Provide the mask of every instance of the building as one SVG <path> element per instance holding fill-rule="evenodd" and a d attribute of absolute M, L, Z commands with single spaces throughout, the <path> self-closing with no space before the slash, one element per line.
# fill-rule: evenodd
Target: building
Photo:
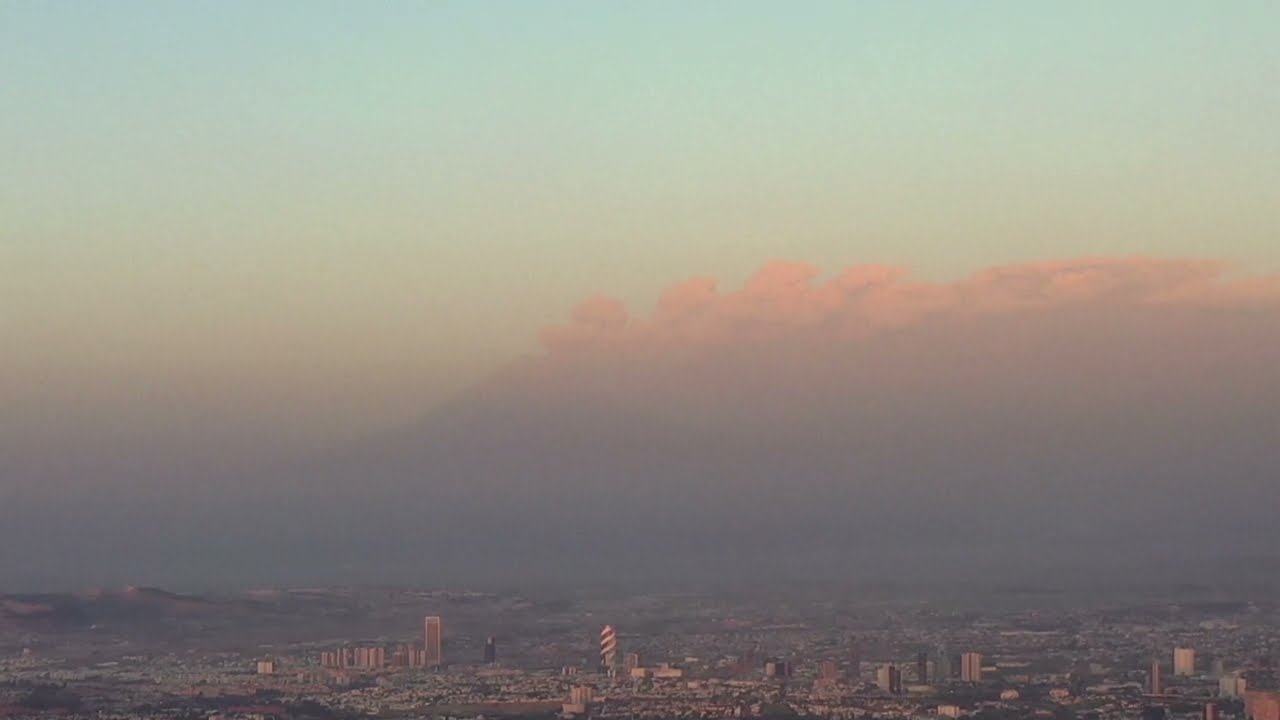
<path fill-rule="evenodd" d="M 916 658 L 916 678 L 919 683 L 924 684 L 929 684 L 929 661 L 927 652 L 918 652 Z"/>
<path fill-rule="evenodd" d="M 1225 698 L 1238 698 L 1243 697 L 1247 689 L 1247 682 L 1245 678 L 1237 674 L 1223 676 L 1219 681 L 1219 696 Z"/>
<path fill-rule="evenodd" d="M 1248 720 L 1280 720 L 1280 692 L 1272 691 L 1247 691 L 1243 693 L 1245 710 L 1244 717 Z"/>
<path fill-rule="evenodd" d="M 850 636 L 848 656 L 849 670 L 848 675 L 852 680 L 857 681 L 861 675 L 861 654 L 859 645 L 856 636 Z"/>
<path fill-rule="evenodd" d="M 956 666 L 945 647 L 941 647 L 938 651 L 935 664 L 935 681 L 941 681 L 946 682 L 953 678 Z"/>
<path fill-rule="evenodd" d="M 487 638 L 484 648 L 483 663 L 492 665 L 496 663 L 496 639 L 491 636 Z"/>
<path fill-rule="evenodd" d="M 566 715 L 585 715 L 594 699 L 593 688 L 585 686 L 578 686 L 571 689 L 570 694 L 569 701 L 563 705 L 562 710 Z"/>
<path fill-rule="evenodd" d="M 256 668 L 258 675 L 275 675 L 276 669 L 274 661 L 268 660 L 258 661 Z"/>
<path fill-rule="evenodd" d="M 823 660 L 819 667 L 819 680 L 828 683 L 833 683 L 839 679 L 839 672 L 835 661 L 829 660 Z"/>
<path fill-rule="evenodd" d="M 1191 676 L 1195 674 L 1195 651 L 1191 648 L 1178 647 L 1173 650 L 1173 672 L 1175 676 Z"/>
<path fill-rule="evenodd" d="M 881 665 L 877 672 L 877 686 L 884 691 L 894 695 L 902 694 L 902 688 L 901 671 L 896 665 L 892 664 Z"/>
<path fill-rule="evenodd" d="M 1218 706 L 1214 703 L 1207 703 L 1204 707 L 1202 716 L 1202 720 L 1219 720 L 1219 713 Z"/>
<path fill-rule="evenodd" d="M 1163 695 L 1163 687 L 1161 673 L 1161 666 L 1158 659 L 1153 659 L 1149 675 L 1149 691 L 1151 695 Z"/>
<path fill-rule="evenodd" d="M 673 666 L 669 663 L 664 663 L 659 664 L 656 668 L 649 670 L 652 676 L 657 679 L 674 679 L 683 677 L 684 673 L 683 669 Z"/>
<path fill-rule="evenodd" d="M 600 665 L 603 670 L 608 671 L 614 670 L 616 666 L 618 645 L 616 629 L 611 625 L 605 625 L 600 632 Z"/>
<path fill-rule="evenodd" d="M 424 621 L 424 647 L 426 658 L 426 665 L 430 667 L 436 667 L 443 664 L 442 640 L 442 619 L 438 616 L 427 616 Z"/>
<path fill-rule="evenodd" d="M 961 682 L 978 683 L 982 681 L 982 654 L 974 652 L 962 653 L 960 665 L 961 669 Z"/>
<path fill-rule="evenodd" d="M 623 667 L 629 674 L 634 670 L 642 667 L 642 663 L 640 654 L 636 652 L 629 652 L 624 657 Z"/>

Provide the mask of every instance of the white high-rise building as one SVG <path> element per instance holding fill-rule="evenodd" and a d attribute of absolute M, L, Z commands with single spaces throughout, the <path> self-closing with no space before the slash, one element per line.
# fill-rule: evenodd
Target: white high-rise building
<path fill-rule="evenodd" d="M 1173 671 L 1175 676 L 1190 676 L 1195 674 L 1195 651 L 1191 648 L 1178 647 L 1173 650 Z"/>

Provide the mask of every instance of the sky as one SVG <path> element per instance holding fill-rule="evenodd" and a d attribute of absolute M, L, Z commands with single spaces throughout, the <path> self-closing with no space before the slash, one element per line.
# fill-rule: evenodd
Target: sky
<path fill-rule="evenodd" d="M 247 476 L 271 486 L 274 475 L 244 468 L 286 465 L 448 414 L 510 378 L 511 362 L 556 363 L 583 328 L 660 321 L 663 293 L 686 278 L 714 278 L 722 295 L 766 277 L 765 287 L 823 286 L 853 267 L 886 267 L 949 312 L 986 294 L 992 267 L 1046 280 L 1051 295 L 1084 271 L 1084 301 L 1133 312 L 1172 335 L 1134 340 L 1143 353 L 1173 338 L 1229 338 L 1236 355 L 1195 354 L 1172 379 L 1207 387 L 1211 407 L 1238 407 L 1240 388 L 1203 382 L 1193 367 L 1217 367 L 1269 397 L 1276 373 L 1248 358 L 1270 358 L 1273 334 L 1236 316 L 1271 318 L 1271 279 L 1280 257 L 1280 7 L 1273 2 L 1131 2 L 502 3 L 2 3 L 0 9 L 0 509 L 38 507 L 63 523 L 81 511 L 74 498 L 118 497 L 128 510 L 101 520 L 100 536 L 111 541 L 147 501 L 199 491 L 241 503 Z M 920 309 L 893 296 L 890 313 L 811 311 L 769 320 L 806 329 L 812 320 L 915 323 Z M 663 374 L 647 411 L 668 421 L 697 372 L 676 381 Z M 929 352 L 956 345 L 952 329 L 909 346 Z M 1222 437 L 1227 420 L 1168 436 Z M 665 357 L 642 332 L 636 357 Z M 1065 331 L 1107 348 L 1098 328 Z M 736 349 L 740 325 L 712 323 Z M 1043 362 L 1039 341 L 1027 340 L 1026 362 Z M 861 385 L 838 374 L 826 378 L 842 392 Z M 44 579 L 19 558 L 0 565 Z M 827 393 L 801 385 L 783 400 Z M 766 346 L 792 341 L 764 333 Z"/>

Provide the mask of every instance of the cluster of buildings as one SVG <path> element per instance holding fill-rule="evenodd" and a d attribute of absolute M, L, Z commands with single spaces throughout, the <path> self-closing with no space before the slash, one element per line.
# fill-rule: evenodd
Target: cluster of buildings
<path fill-rule="evenodd" d="M 228 718 L 284 716 L 300 706 L 349 718 L 561 716 L 605 720 L 671 720 L 675 718 L 770 718 L 786 715 L 842 720 L 942 718 L 992 720 L 1280 720 L 1273 647 L 1280 647 L 1280 604 L 1243 606 L 1237 611 L 1171 613 L 1166 606 L 1110 609 L 958 610 L 883 604 L 843 611 L 828 603 L 782 605 L 675 597 L 623 598 L 610 604 L 532 603 L 501 597 L 492 601 L 412 596 L 402 604 L 414 614 L 383 612 L 359 630 L 372 641 L 341 644 L 308 642 L 246 645 L 257 652 L 182 651 L 148 655 L 130 643 L 119 646 L 130 654 L 105 662 L 99 650 L 82 667 L 38 650 L 0 661 L 0 678 L 12 677 L 14 686 L 0 685 L 0 718 L 7 706 L 21 708 L 41 686 L 56 700 L 74 690 L 82 712 L 47 717 L 102 717 L 102 708 L 129 707 L 127 717 L 174 719 L 177 709 Z M 421 634 L 411 643 L 394 636 L 395 629 L 419 624 Z M 420 616 L 424 605 L 449 616 L 449 636 L 441 615 Z M 1167 648 L 1151 663 L 1151 645 Z M 353 627 L 345 616 L 333 629 Z"/>
<path fill-rule="evenodd" d="M 403 644 L 388 652 L 385 646 L 346 647 L 322 651 L 319 656 L 319 665 L 323 668 L 337 670 L 378 670 L 386 668 L 434 668 L 444 665 L 442 619 L 438 616 L 429 616 L 424 619 L 424 641 L 422 645 Z M 484 659 L 486 663 L 496 663 L 496 641 L 491 636 L 486 643 Z"/>

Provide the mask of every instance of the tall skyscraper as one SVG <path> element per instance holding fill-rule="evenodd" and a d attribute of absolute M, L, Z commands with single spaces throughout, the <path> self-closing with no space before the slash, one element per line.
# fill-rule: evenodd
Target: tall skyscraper
<path fill-rule="evenodd" d="M 1149 690 L 1151 695 L 1163 695 L 1163 686 L 1162 682 L 1160 661 L 1157 659 L 1153 659 L 1149 676 Z"/>
<path fill-rule="evenodd" d="M 496 664 L 496 639 L 491 636 L 487 638 L 484 648 L 484 654 L 483 659 L 485 664 Z"/>
<path fill-rule="evenodd" d="M 877 670 L 876 681 L 877 685 L 883 690 L 891 694 L 897 695 L 902 693 L 901 671 L 895 664 L 887 664 L 882 666 Z"/>
<path fill-rule="evenodd" d="M 1202 716 L 1202 720 L 1219 720 L 1219 713 L 1217 704 L 1210 702 L 1205 705 Z"/>
<path fill-rule="evenodd" d="M 982 655 L 974 652 L 968 652 L 961 655 L 961 682 L 968 682 L 977 683 L 982 681 Z"/>
<path fill-rule="evenodd" d="M 1173 650 L 1173 671 L 1176 676 L 1190 676 L 1195 674 L 1195 652 L 1193 648 L 1178 647 Z"/>
<path fill-rule="evenodd" d="M 617 657 L 617 636 L 615 628 L 611 625 L 605 625 L 602 629 L 600 635 L 600 660 L 601 666 L 604 670 L 609 671 L 615 669 Z"/>
<path fill-rule="evenodd" d="M 916 680 L 922 684 L 927 684 L 929 680 L 928 664 L 929 666 L 928 654 L 922 651 L 917 653 L 916 660 Z"/>
<path fill-rule="evenodd" d="M 424 623 L 424 645 L 426 665 L 432 667 L 443 665 L 442 640 L 442 619 L 438 616 L 426 616 Z"/>
<path fill-rule="evenodd" d="M 937 681 L 946 682 L 953 678 L 955 666 L 949 653 L 946 647 L 943 646 L 939 648 L 935 665 L 935 673 Z"/>
<path fill-rule="evenodd" d="M 860 648 L 856 636 L 851 636 L 849 644 L 849 670 L 848 674 L 851 680 L 857 681 L 860 677 L 861 673 L 861 657 Z"/>
<path fill-rule="evenodd" d="M 642 660 L 640 654 L 636 652 L 629 652 L 624 657 L 624 669 L 629 673 L 634 670 L 642 667 Z"/>

